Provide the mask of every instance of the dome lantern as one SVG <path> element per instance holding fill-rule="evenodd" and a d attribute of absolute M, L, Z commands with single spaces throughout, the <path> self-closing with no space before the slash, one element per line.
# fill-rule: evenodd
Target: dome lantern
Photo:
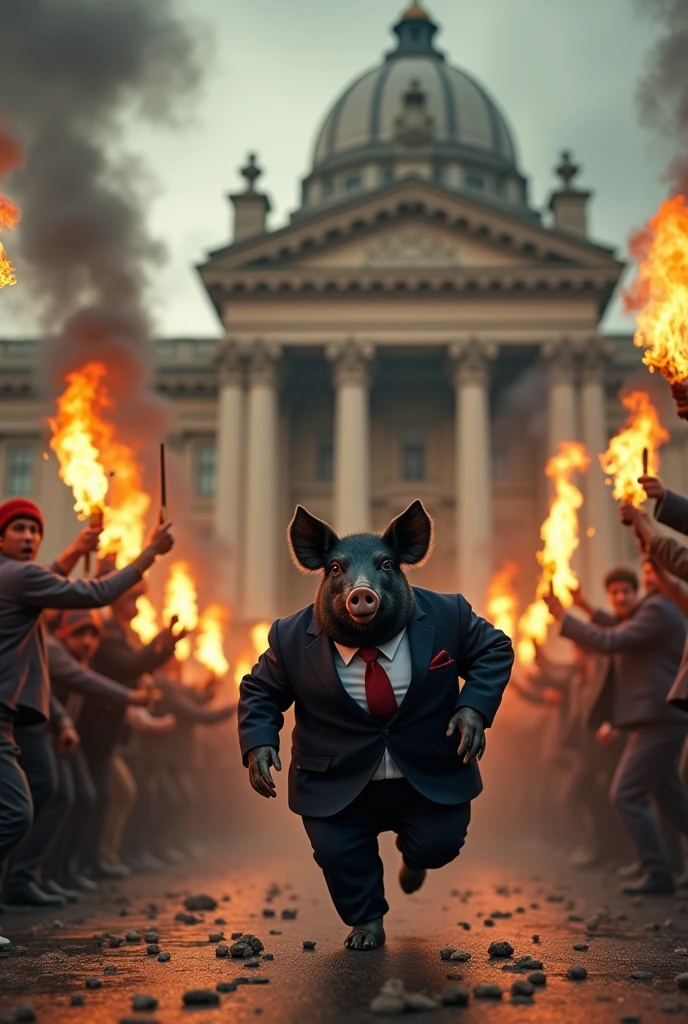
<path fill-rule="evenodd" d="M 430 55 L 437 59 L 444 60 L 443 54 L 434 48 L 433 41 L 438 29 L 438 24 L 434 23 L 427 12 L 419 4 L 414 4 L 403 13 L 400 20 L 394 27 L 394 31 L 399 41 L 397 49 L 388 54 L 387 61 L 400 57 Z"/>

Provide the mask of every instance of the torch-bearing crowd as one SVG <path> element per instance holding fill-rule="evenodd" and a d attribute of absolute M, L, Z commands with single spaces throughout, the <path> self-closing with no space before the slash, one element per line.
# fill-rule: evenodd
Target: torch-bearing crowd
<path fill-rule="evenodd" d="M 86 527 L 49 568 L 36 562 L 44 531 L 43 513 L 31 500 L 16 497 L 0 505 L 0 902 L 9 909 L 59 907 L 78 898 L 79 891 L 96 891 L 100 879 L 123 878 L 134 870 L 149 871 L 184 857 L 185 827 L 196 796 L 193 774 L 193 729 L 196 724 L 214 725 L 234 715 L 234 705 L 210 706 L 218 685 L 212 677 L 200 688 L 183 687 L 174 653 L 186 634 L 172 623 L 144 645 L 131 627 L 138 599 L 146 590 L 144 574 L 174 546 L 170 522 L 156 526 L 143 550 L 125 567 L 113 570 L 103 559 L 94 578 L 75 579 L 69 576 L 83 557 L 97 551 L 102 525 Z"/>

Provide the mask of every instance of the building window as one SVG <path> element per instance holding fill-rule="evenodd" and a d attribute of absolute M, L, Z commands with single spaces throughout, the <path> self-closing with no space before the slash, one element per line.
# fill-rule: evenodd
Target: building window
<path fill-rule="evenodd" d="M 209 444 L 203 444 L 198 447 L 196 463 L 196 491 L 199 497 L 214 498 L 216 491 L 217 463 L 216 446 Z"/>
<path fill-rule="evenodd" d="M 334 475 L 334 448 L 332 440 L 329 438 L 319 439 L 316 460 L 316 477 L 319 482 L 332 482 Z"/>
<path fill-rule="evenodd" d="M 34 467 L 33 462 L 33 449 L 28 446 L 14 446 L 9 450 L 5 480 L 5 496 L 10 497 L 17 497 L 30 495 L 33 490 Z"/>
<path fill-rule="evenodd" d="M 362 184 L 362 179 L 360 175 L 350 176 L 345 179 L 345 186 L 346 190 L 355 190 L 361 188 Z"/>
<path fill-rule="evenodd" d="M 485 186 L 485 182 L 482 176 L 470 173 L 467 173 L 466 178 L 466 186 L 473 189 L 482 190 Z"/>
<path fill-rule="evenodd" d="M 395 173 L 393 167 L 387 167 L 382 170 L 381 178 L 381 182 L 383 186 L 389 185 L 393 183 L 395 179 Z"/>
<path fill-rule="evenodd" d="M 436 166 L 433 170 L 432 179 L 435 185 L 443 185 L 445 179 L 444 170 L 442 167 Z"/>
<path fill-rule="evenodd" d="M 326 178 L 324 181 L 324 193 L 325 197 L 329 197 L 333 194 L 334 190 L 334 184 L 331 178 Z"/>
<path fill-rule="evenodd" d="M 402 435 L 401 458 L 401 478 L 406 481 L 421 481 L 426 479 L 426 440 L 424 431 L 414 430 L 407 430 Z"/>

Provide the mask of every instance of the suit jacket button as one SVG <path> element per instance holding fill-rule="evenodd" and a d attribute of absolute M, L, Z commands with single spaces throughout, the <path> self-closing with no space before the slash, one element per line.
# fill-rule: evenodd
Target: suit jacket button
<path fill-rule="evenodd" d="M 390 729 L 388 728 L 386 728 L 383 734 L 386 736 L 390 734 Z"/>

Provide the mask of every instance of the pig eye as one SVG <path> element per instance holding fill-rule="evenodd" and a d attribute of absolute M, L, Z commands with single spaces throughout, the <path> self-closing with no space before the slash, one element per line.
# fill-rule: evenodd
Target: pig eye
<path fill-rule="evenodd" d="M 333 562 L 330 567 L 330 572 L 333 576 L 342 572 L 341 567 L 339 563 Z"/>
<path fill-rule="evenodd" d="M 392 561 L 389 559 L 385 559 L 382 563 L 381 567 L 383 570 L 390 571 L 394 568 Z"/>

